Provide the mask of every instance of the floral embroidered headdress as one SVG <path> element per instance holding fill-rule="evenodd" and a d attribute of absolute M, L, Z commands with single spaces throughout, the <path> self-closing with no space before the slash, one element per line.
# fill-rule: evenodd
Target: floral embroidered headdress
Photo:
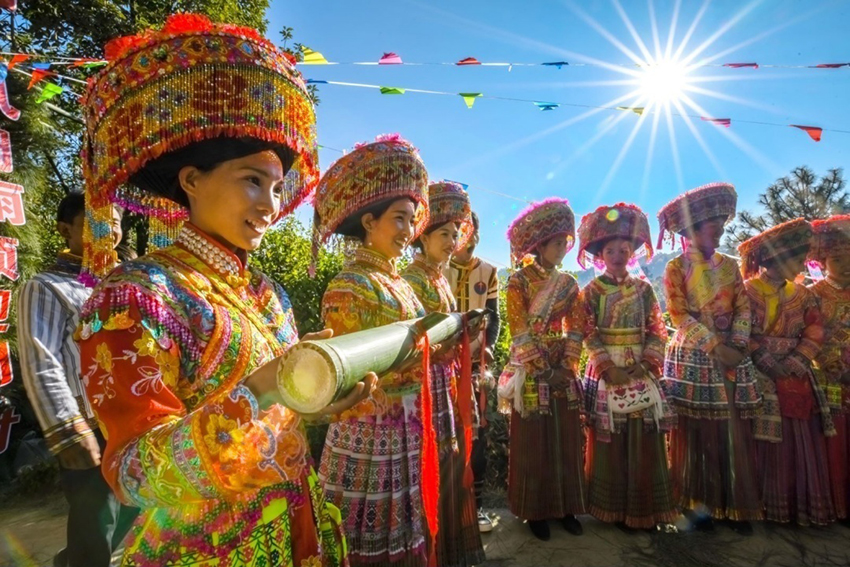
<path fill-rule="evenodd" d="M 675 235 L 686 237 L 689 229 L 699 222 L 718 217 L 725 217 L 727 223 L 733 219 L 736 213 L 737 195 L 733 185 L 721 182 L 707 184 L 691 190 L 679 196 L 671 201 L 658 212 L 659 229 L 658 248 L 662 248 L 664 240 L 669 237 L 671 243 L 675 242 Z"/>
<path fill-rule="evenodd" d="M 532 204 L 519 214 L 509 227 L 507 234 L 511 249 L 512 260 L 515 266 L 520 266 L 525 256 L 533 252 L 537 246 L 557 236 L 564 235 L 568 240 L 568 251 L 573 247 L 575 236 L 575 216 L 567 200 L 553 197 Z"/>
<path fill-rule="evenodd" d="M 775 226 L 745 241 L 738 246 L 738 251 L 741 257 L 742 274 L 745 279 L 758 275 L 760 267 L 768 260 L 772 258 L 785 257 L 808 253 L 811 243 L 813 234 L 812 225 L 804 219 L 798 218 Z"/>
<path fill-rule="evenodd" d="M 813 238 L 809 254 L 809 259 L 817 262 L 825 267 L 827 255 L 831 253 L 836 254 L 850 254 L 850 215 L 835 215 L 825 219 L 819 219 L 812 222 Z"/>
<path fill-rule="evenodd" d="M 214 23 L 202 15 L 180 14 L 169 17 L 161 29 L 113 40 L 104 47 L 109 64 L 90 80 L 84 100 L 86 130 L 82 155 L 87 197 L 83 279 L 92 284 L 113 268 L 117 260 L 111 242 L 111 207 L 114 203 L 151 218 L 151 241 L 156 247 L 171 243 L 188 212 L 166 191 L 136 182 L 148 164 L 160 157 L 198 142 L 219 137 L 241 138 L 269 143 L 267 149 L 286 148 L 294 155 L 294 163 L 286 176 L 281 216 L 289 213 L 309 196 L 318 181 L 318 166 L 314 109 L 300 74 L 295 69 L 294 60 L 251 28 Z"/>
<path fill-rule="evenodd" d="M 587 268 L 586 262 L 589 258 L 594 264 L 600 262 L 601 246 L 608 240 L 615 238 L 620 238 L 633 241 L 636 254 L 642 245 L 648 259 L 652 258 L 653 250 L 649 222 L 644 212 L 637 205 L 623 203 L 619 203 L 612 206 L 602 206 L 582 218 L 577 233 L 579 243 L 578 254 L 578 261 L 582 268 Z"/>
<path fill-rule="evenodd" d="M 465 248 L 473 234 L 474 228 L 472 221 L 469 197 L 463 186 L 458 183 L 449 181 L 432 182 L 428 187 L 429 217 L 428 227 L 443 225 L 450 222 L 457 222 L 460 226 L 459 235 L 456 250 L 461 250 Z"/>

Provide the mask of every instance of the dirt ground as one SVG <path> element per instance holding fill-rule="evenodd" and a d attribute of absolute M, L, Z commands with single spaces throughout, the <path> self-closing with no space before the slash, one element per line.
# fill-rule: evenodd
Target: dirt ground
<path fill-rule="evenodd" d="M 586 516 L 581 517 L 585 534 L 578 537 L 570 535 L 556 522 L 551 522 L 552 540 L 542 543 L 532 536 L 527 526 L 504 508 L 491 510 L 496 523 L 495 531 L 482 536 L 487 556 L 485 567 L 565 566 L 712 567 L 821 567 L 850 566 L 850 529 L 835 525 L 825 528 L 800 528 L 763 524 L 755 524 L 755 534 L 750 538 L 739 536 L 723 525 L 718 525 L 714 532 L 625 534 L 613 526 L 604 524 Z M 66 504 L 60 492 L 0 504 L 0 566 L 28 567 L 50 566 L 54 553 L 64 545 Z"/>

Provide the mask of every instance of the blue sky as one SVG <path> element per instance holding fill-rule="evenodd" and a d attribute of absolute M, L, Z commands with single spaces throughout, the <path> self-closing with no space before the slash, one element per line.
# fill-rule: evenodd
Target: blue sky
<path fill-rule="evenodd" d="M 699 121 L 692 124 L 704 144 L 700 145 L 684 119 L 672 117 L 673 145 L 665 116 L 660 119 L 651 157 L 652 117 L 645 116 L 627 152 L 617 161 L 640 119 L 636 114 L 604 110 L 558 129 L 559 125 L 587 111 L 567 106 L 543 113 L 532 104 L 479 98 L 470 110 L 460 97 L 408 93 L 402 96 L 381 95 L 375 90 L 321 84 L 318 112 L 319 143 L 332 148 L 346 148 L 382 133 L 399 132 L 419 148 L 432 179 L 451 179 L 468 184 L 472 202 L 482 219 L 481 256 L 503 265 L 509 263 L 505 229 L 525 203 L 484 191 L 493 191 L 532 201 L 551 196 L 568 197 L 578 217 L 600 205 L 623 201 L 635 202 L 649 214 L 654 232 L 656 211 L 681 191 L 715 180 L 732 181 L 739 191 L 739 208 L 754 209 L 759 192 L 798 165 L 808 164 L 818 173 L 847 164 L 850 134 L 825 131 L 819 144 L 795 128 L 740 123 L 736 120 L 812 125 L 850 131 L 847 102 L 850 91 L 850 69 L 701 68 L 690 75 L 718 80 L 696 84 L 721 95 L 688 94 L 709 116 L 733 118 L 730 130 Z M 607 0 L 573 4 L 548 0 L 447 2 L 336 0 L 298 2 L 271 0 L 268 36 L 277 42 L 282 25 L 294 27 L 296 39 L 333 61 L 375 61 L 385 52 L 397 52 L 406 63 L 455 61 L 472 56 L 483 62 L 601 61 L 628 65 L 632 60 L 587 22 L 590 17 L 630 50 L 641 53 L 613 3 Z M 734 20 L 696 59 L 720 56 L 714 63 L 743 62 L 786 65 L 850 62 L 846 32 L 850 19 L 850 2 L 764 0 L 756 3 L 716 1 L 707 5 L 683 52 L 685 56 Z M 599 106 L 635 90 L 636 86 L 598 84 L 631 78 L 610 69 L 590 66 L 535 67 L 376 66 L 302 66 L 306 78 L 455 92 L 480 92 L 488 95 Z M 654 10 L 663 49 L 677 3 L 657 0 L 654 4 L 621 0 L 621 7 L 650 51 L 654 51 L 650 10 Z M 677 47 L 704 3 L 681 2 L 673 45 Z M 321 149 L 322 170 L 341 154 Z M 576 267 L 574 251 L 565 262 L 567 269 Z M 313 212 L 304 207 L 298 216 L 307 221 Z"/>

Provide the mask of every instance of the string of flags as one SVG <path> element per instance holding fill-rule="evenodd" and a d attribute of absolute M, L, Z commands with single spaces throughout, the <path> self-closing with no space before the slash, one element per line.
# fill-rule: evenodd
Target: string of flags
<path fill-rule="evenodd" d="M 644 107 L 632 106 L 603 106 L 571 103 L 567 102 L 546 102 L 529 99 L 489 95 L 479 92 L 465 92 L 457 93 L 424 89 L 393 87 L 370 84 L 328 80 L 308 79 L 306 84 L 320 84 L 373 89 L 377 90 L 383 95 L 403 95 L 407 93 L 413 93 L 449 96 L 458 96 L 462 98 L 468 109 L 472 109 L 477 99 L 487 99 L 526 103 L 531 103 L 541 111 L 552 111 L 562 106 L 571 107 L 624 111 L 632 112 L 641 117 L 657 113 Z M 805 132 L 814 142 L 820 142 L 824 131 L 846 134 L 850 134 L 850 131 L 837 129 L 825 129 L 821 127 L 815 126 L 735 119 L 739 123 L 797 128 Z M 677 112 L 671 112 L 672 116 L 692 118 L 727 128 L 731 127 L 733 119 L 726 117 L 722 118 L 703 116 Z"/>
<path fill-rule="evenodd" d="M 514 67 L 536 67 L 543 66 L 561 69 L 565 67 L 602 67 L 609 68 L 613 66 L 628 68 L 639 68 L 643 66 L 636 63 L 607 63 L 555 61 L 537 62 L 492 62 L 482 61 L 474 57 L 468 57 L 455 61 L 433 62 L 405 62 L 396 52 L 385 52 L 378 60 L 366 61 L 330 61 L 320 52 L 302 46 L 302 60 L 296 64 L 301 65 L 344 65 L 377 66 L 402 65 L 413 66 L 463 66 L 506 67 L 509 71 Z M 761 64 L 754 62 L 694 63 L 687 67 L 708 68 L 756 69 L 763 68 L 796 69 L 837 69 L 850 66 L 850 62 L 828 63 L 822 63 L 811 65 L 773 64 Z"/>

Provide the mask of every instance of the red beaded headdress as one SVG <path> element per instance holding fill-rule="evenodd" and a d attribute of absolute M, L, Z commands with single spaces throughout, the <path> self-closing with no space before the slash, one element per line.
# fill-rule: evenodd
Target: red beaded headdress
<path fill-rule="evenodd" d="M 582 268 L 587 268 L 585 261 L 589 257 L 595 262 L 599 255 L 599 246 L 607 240 L 614 238 L 623 238 L 634 242 L 636 252 L 640 246 L 644 246 L 648 259 L 651 259 L 653 251 L 649 223 L 645 214 L 637 205 L 623 203 L 619 203 L 612 206 L 602 206 L 583 217 L 577 232 L 579 244 L 578 255 L 578 261 Z"/>
<path fill-rule="evenodd" d="M 719 182 L 705 185 L 691 190 L 675 198 L 662 208 L 658 213 L 659 229 L 660 229 L 657 247 L 662 248 L 664 239 L 669 235 L 670 240 L 675 241 L 675 235 L 687 236 L 686 232 L 697 223 L 710 219 L 720 217 L 725 217 L 727 223 L 733 219 L 736 211 L 737 195 L 733 185 L 726 183 Z"/>
<path fill-rule="evenodd" d="M 105 275 L 116 263 L 111 240 L 111 206 L 114 202 L 151 218 L 152 243 L 164 246 L 176 234 L 188 211 L 171 200 L 129 185 L 128 181 L 154 159 L 197 142 L 219 137 L 248 138 L 288 147 L 295 155 L 295 162 L 285 178 L 282 215 L 289 213 L 309 195 L 319 180 L 314 111 L 303 80 L 294 67 L 294 60 L 252 29 L 226 24 L 218 24 L 201 15 L 183 14 L 170 16 L 161 30 L 149 30 L 140 34 L 111 41 L 104 49 L 110 63 L 90 81 L 83 103 L 86 123 L 83 157 L 87 204 L 83 277 L 90 283 Z"/>
<path fill-rule="evenodd" d="M 531 253 L 539 245 L 559 235 L 565 235 L 568 240 L 568 252 L 574 244 L 575 232 L 575 216 L 567 200 L 553 197 L 534 203 L 521 212 L 508 228 L 507 237 L 510 243 L 513 263 L 518 266 L 522 261 L 524 256 Z"/>
<path fill-rule="evenodd" d="M 790 256 L 800 253 L 807 253 L 811 244 L 813 234 L 812 225 L 804 219 L 798 218 L 773 227 L 745 241 L 738 246 L 738 251 L 741 257 L 742 274 L 746 280 L 759 274 L 759 269 L 766 260 L 783 256 Z"/>
<path fill-rule="evenodd" d="M 377 136 L 375 142 L 356 145 L 354 150 L 340 158 L 329 167 L 320 180 L 314 202 L 315 211 L 313 229 L 313 256 L 315 261 L 320 246 L 326 242 L 348 218 L 367 207 L 387 199 L 409 197 L 417 204 L 414 239 L 420 235 L 429 222 L 428 174 L 416 148 L 397 134 Z"/>
<path fill-rule="evenodd" d="M 428 227 L 437 226 L 452 222 L 460 223 L 460 228 L 456 250 L 463 250 L 467 245 L 474 232 L 474 226 L 472 222 L 470 202 L 468 194 L 459 183 L 448 181 L 432 182 L 428 187 L 429 199 L 429 218 Z"/>
<path fill-rule="evenodd" d="M 825 219 L 819 219 L 812 222 L 813 238 L 809 254 L 809 258 L 825 266 L 827 254 L 850 254 L 850 215 L 835 215 Z"/>

